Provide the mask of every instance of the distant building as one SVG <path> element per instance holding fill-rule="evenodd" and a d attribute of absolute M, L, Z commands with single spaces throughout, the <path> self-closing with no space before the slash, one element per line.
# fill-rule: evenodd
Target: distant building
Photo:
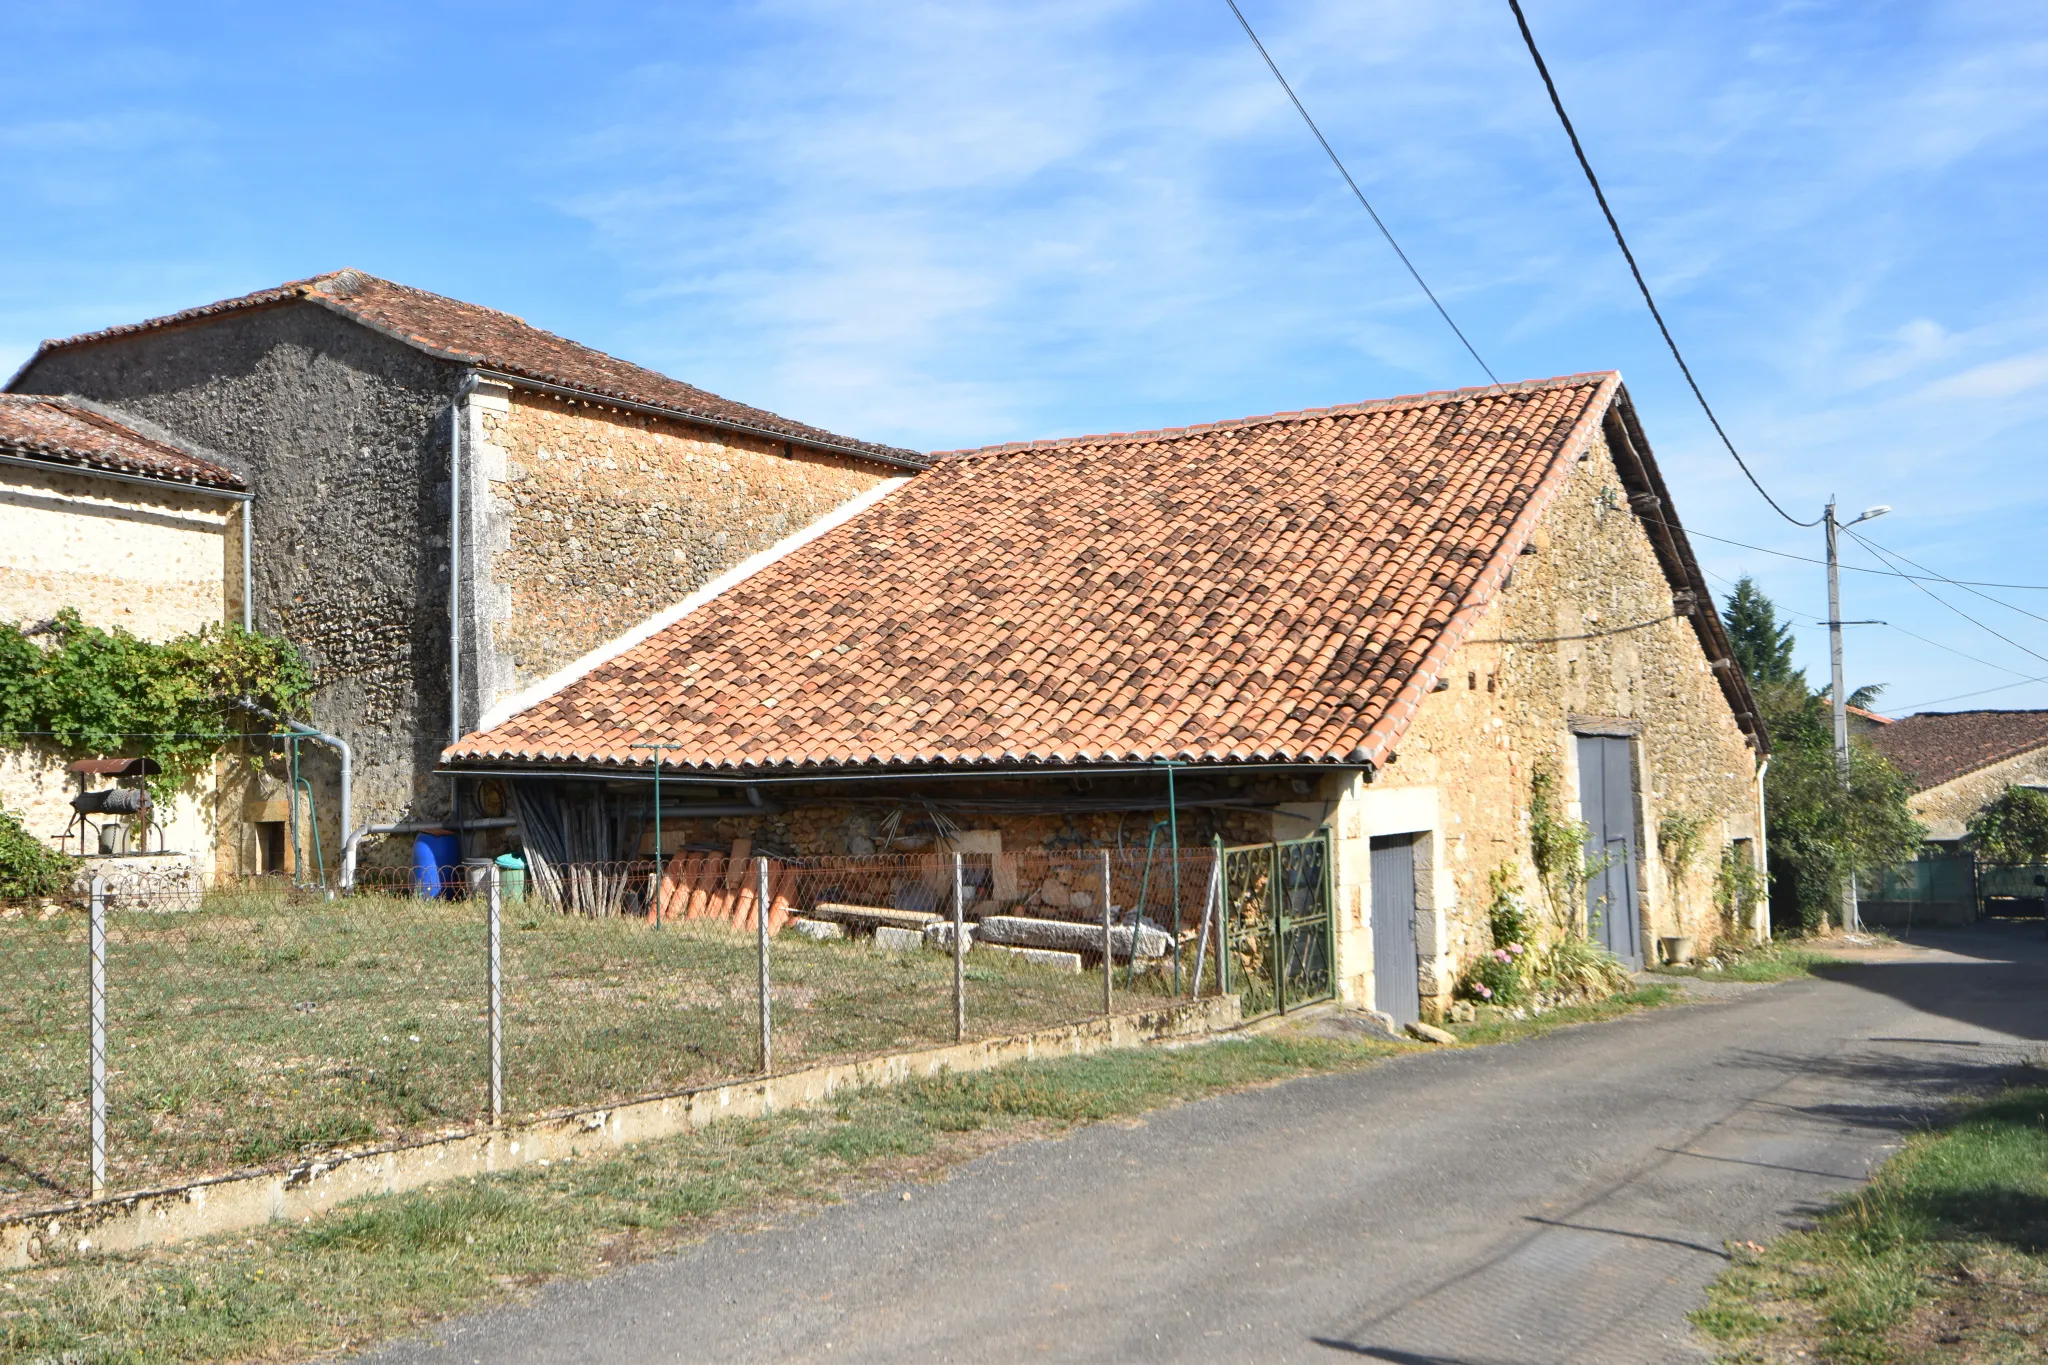
<path fill-rule="evenodd" d="M 1967 823 L 1976 813 L 2012 785 L 2048 785 L 2048 710 L 1980 710 L 1976 711 L 1919 713 L 1872 727 L 1864 737 L 1914 783 L 1915 791 L 1908 803 L 1913 814 L 1926 826 L 1928 841 L 1955 849 L 1965 837 Z"/>

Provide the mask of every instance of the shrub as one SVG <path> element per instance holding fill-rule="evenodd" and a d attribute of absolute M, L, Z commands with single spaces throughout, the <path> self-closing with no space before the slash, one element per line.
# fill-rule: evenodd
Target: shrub
<path fill-rule="evenodd" d="M 1582 934 L 1565 934 L 1541 950 L 1532 968 L 1534 983 L 1544 994 L 1562 1000 L 1599 1000 L 1628 989 L 1633 982 L 1628 968 L 1603 947 Z"/>
<path fill-rule="evenodd" d="M 248 718 L 238 702 L 246 696 L 278 713 L 294 714 L 314 686 L 304 661 L 289 642 L 229 624 L 210 625 L 195 634 L 156 644 L 125 631 L 88 626 L 76 610 L 68 609 L 32 627 L 0 621 L 0 741 L 38 735 L 69 751 L 151 755 L 164 771 L 149 783 L 156 800 L 164 801 L 210 765 L 229 737 L 247 728 Z"/>
<path fill-rule="evenodd" d="M 1971 847 L 1987 860 L 2006 863 L 2035 863 L 2048 861 L 2048 795 L 2038 790 L 2012 785 L 1969 820 L 1967 827 Z"/>
<path fill-rule="evenodd" d="M 1488 916 L 1493 946 L 1465 968 L 1457 991 L 1462 997 L 1499 1006 L 1513 1006 L 1527 996 L 1526 965 L 1535 934 L 1534 918 L 1523 899 L 1521 885 L 1512 865 L 1503 863 L 1489 874 L 1490 898 Z"/>
<path fill-rule="evenodd" d="M 53 850 L 29 833 L 17 816 L 0 809 L 0 900 L 57 895 L 70 887 L 78 860 Z"/>
<path fill-rule="evenodd" d="M 1504 1007 L 1520 1004 L 1527 994 L 1524 964 L 1528 955 L 1522 944 L 1516 943 L 1508 947 L 1500 947 L 1489 950 L 1467 966 L 1459 984 L 1459 994 L 1465 998 Z"/>

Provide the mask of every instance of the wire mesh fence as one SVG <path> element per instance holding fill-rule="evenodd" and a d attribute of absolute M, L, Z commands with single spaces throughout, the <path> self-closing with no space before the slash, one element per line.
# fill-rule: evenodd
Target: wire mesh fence
<path fill-rule="evenodd" d="M 816 1063 L 1025 1031 L 1218 989 L 1214 907 L 1220 905 L 1214 854 L 946 853 L 789 861 L 732 852 L 505 873 L 483 866 L 363 876 L 352 895 L 333 897 L 266 878 L 196 894 L 55 898 L 0 907 L 0 1058 L 0 1214 L 219 1174 L 625 1100 Z M 96 917 L 105 933 L 104 1170 L 93 1172 L 91 939 Z"/>

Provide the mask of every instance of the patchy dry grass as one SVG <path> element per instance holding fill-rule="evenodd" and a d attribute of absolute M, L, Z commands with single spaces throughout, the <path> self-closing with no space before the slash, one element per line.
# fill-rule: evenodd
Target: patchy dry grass
<path fill-rule="evenodd" d="M 482 904 L 365 896 L 335 902 L 244 894 L 211 897 L 203 911 L 114 914 L 108 950 L 110 1166 L 115 1191 L 293 1160 L 322 1149 L 461 1130 L 482 1120 L 487 1101 L 485 934 Z M 756 964 L 753 937 L 696 922 L 653 929 L 640 920 L 508 915 L 503 930 L 507 1107 L 514 1118 L 681 1089 L 752 1073 L 757 1065 Z M 82 1198 L 86 1181 L 86 952 L 84 915 L 76 912 L 0 923 L 0 1212 Z M 867 941 L 816 943 L 786 934 L 773 947 L 776 1062 L 781 1068 L 952 1041 L 951 959 L 937 953 L 878 954 Z M 970 956 L 967 975 L 969 1036 L 996 1036 L 1086 1018 L 1101 1011 L 1100 979 Z M 1118 976 L 1118 1009 L 1157 997 L 1158 984 L 1141 976 L 1133 999 Z"/>
<path fill-rule="evenodd" d="M 764 1218 L 885 1182 L 929 1177 L 1001 1143 L 1288 1077 L 1363 1067 L 1397 1050 L 1393 1045 L 1276 1034 L 1167 1051 L 1129 1051 L 1010 1067 L 849 1096 L 835 1109 L 717 1125 L 610 1157 L 466 1181 L 427 1191 L 359 1201 L 316 1221 L 127 1256 L 62 1259 L 0 1278 L 0 1358 L 53 1364 L 303 1359 L 394 1336 L 435 1318 L 504 1301 L 550 1279 L 593 1274 L 703 1237 L 735 1222 Z"/>
<path fill-rule="evenodd" d="M 2048 1358 L 2048 1087 L 2037 1072 L 2001 1096 L 1966 1108 L 1950 1125 L 1915 1139 L 1860 1192 L 1839 1202 L 1808 1231 L 1788 1235 L 1769 1247 L 1739 1247 L 1740 1259 L 1713 1288 L 1695 1323 L 1727 1348 L 1724 1359 L 1749 1365 L 1816 1359 L 1874 1365 L 1989 1365 Z"/>

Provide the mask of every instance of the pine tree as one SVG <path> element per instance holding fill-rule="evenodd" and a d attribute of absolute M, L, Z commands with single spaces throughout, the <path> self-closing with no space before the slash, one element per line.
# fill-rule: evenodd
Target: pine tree
<path fill-rule="evenodd" d="M 1794 644 L 1790 628 L 1778 623 L 1774 605 L 1746 574 L 1726 600 L 1725 621 L 1735 658 L 1753 684 L 1771 686 L 1804 679 L 1793 666 Z"/>

